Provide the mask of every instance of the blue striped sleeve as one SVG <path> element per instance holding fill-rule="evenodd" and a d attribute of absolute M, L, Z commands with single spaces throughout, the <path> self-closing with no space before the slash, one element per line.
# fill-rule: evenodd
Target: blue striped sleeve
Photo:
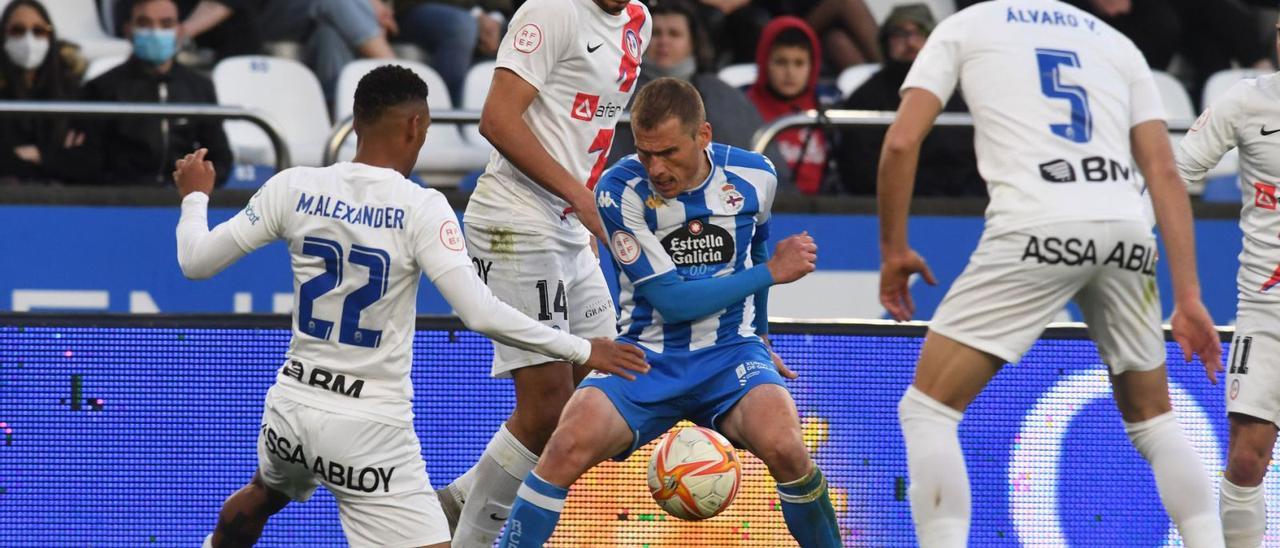
<path fill-rule="evenodd" d="M 675 267 L 645 219 L 644 206 L 639 194 L 628 183 L 624 177 L 639 178 L 635 174 L 615 166 L 606 175 L 595 188 L 597 207 L 610 238 L 608 245 L 616 263 L 633 284 L 638 284 L 655 276 L 674 271 Z"/>
<path fill-rule="evenodd" d="M 673 324 L 691 321 L 705 317 L 735 304 L 741 304 L 746 297 L 766 290 L 774 282 L 766 265 L 762 264 L 731 275 L 694 280 L 684 280 L 672 270 L 636 286 L 636 293 L 655 307 L 665 322 Z"/>

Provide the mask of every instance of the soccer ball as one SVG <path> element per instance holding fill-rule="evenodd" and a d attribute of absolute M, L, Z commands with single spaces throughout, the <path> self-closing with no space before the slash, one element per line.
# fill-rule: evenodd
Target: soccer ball
<path fill-rule="evenodd" d="M 648 469 L 648 487 L 657 504 L 671 515 L 684 520 L 700 520 L 710 518 L 720 513 L 730 505 L 738 492 L 741 479 L 741 466 L 730 443 L 716 431 L 700 427 L 686 427 L 666 434 L 661 438 L 650 458 Z"/>

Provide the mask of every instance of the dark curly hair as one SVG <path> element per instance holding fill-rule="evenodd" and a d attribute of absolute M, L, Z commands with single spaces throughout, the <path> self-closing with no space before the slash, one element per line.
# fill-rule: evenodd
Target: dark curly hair
<path fill-rule="evenodd" d="M 397 65 L 384 65 L 374 69 L 361 78 L 355 92 L 353 113 L 355 121 L 362 124 L 376 122 L 387 109 L 411 101 L 425 101 L 429 92 L 427 84 L 411 70 Z"/>

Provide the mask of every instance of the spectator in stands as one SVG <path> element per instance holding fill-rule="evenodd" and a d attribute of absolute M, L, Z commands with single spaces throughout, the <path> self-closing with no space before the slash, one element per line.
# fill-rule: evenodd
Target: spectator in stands
<path fill-rule="evenodd" d="M 197 46 L 214 50 L 217 61 L 231 56 L 259 54 L 263 52 L 263 42 L 257 20 L 259 7 L 263 0 L 179 0 L 179 8 L 183 18 L 178 35 L 195 42 Z"/>
<path fill-rule="evenodd" d="M 842 106 L 846 109 L 860 110 L 897 111 L 900 100 L 899 90 L 916 57 L 937 22 L 926 4 L 908 4 L 894 7 L 880 31 L 880 45 L 887 55 L 883 67 L 852 93 Z M 972 128 L 940 128 L 929 135 L 922 145 L 915 189 L 916 195 L 944 195 L 948 196 L 985 195 L 985 185 L 978 173 L 974 152 Z M 878 164 L 886 127 L 861 126 L 843 131 L 836 159 L 844 193 L 875 196 Z M 943 110 L 949 112 L 968 112 L 959 93 L 953 95 Z"/>
<path fill-rule="evenodd" d="M 214 48 L 219 59 L 229 56 L 260 53 L 264 41 L 283 41 L 300 42 L 303 46 L 303 61 L 315 72 L 329 97 L 343 67 L 357 57 L 390 59 L 395 57 L 387 37 L 399 31 L 391 8 L 382 0 L 180 0 L 182 11 L 186 16 L 182 23 L 182 36 L 196 40 L 198 45 Z"/>
<path fill-rule="evenodd" d="M 230 170 L 231 153 L 220 121 L 198 120 L 178 117 L 163 119 L 122 119 L 106 120 L 95 125 L 89 135 L 89 146 L 96 152 L 93 164 L 103 183 L 122 185 L 173 185 L 172 174 L 176 160 L 201 147 L 209 149 L 208 158 L 216 167 L 220 184 L 224 183 Z M 178 9 L 173 0 L 137 0 L 132 7 L 125 33 L 135 45 L 133 55 L 123 64 L 86 84 L 85 97 L 89 100 L 115 102 L 203 103 L 217 104 L 213 83 L 206 77 L 174 61 L 179 24 Z"/>
<path fill-rule="evenodd" d="M 430 65 L 444 78 L 455 105 L 461 102 L 465 78 L 474 56 L 492 57 L 496 54 L 508 16 L 514 12 L 510 0 L 395 0 L 395 11 L 402 38 L 412 42 L 430 54 Z"/>
<path fill-rule="evenodd" d="M 0 15 L 0 29 L 3 29 L 5 54 L 0 57 L 0 100 L 73 100 L 78 98 L 80 78 L 87 66 L 75 45 L 59 40 L 45 7 L 37 0 L 12 0 Z M 43 118 L 17 118 L 0 121 L 0 180 L 78 182 L 90 177 L 84 157 L 89 151 L 83 145 L 85 137 L 82 132 L 72 128 L 66 120 Z"/>
<path fill-rule="evenodd" d="M 815 33 L 802 19 L 783 15 L 765 27 L 757 49 L 758 79 L 746 93 L 766 123 L 779 117 L 825 106 L 820 100 L 818 89 L 818 79 L 821 50 Z M 788 170 L 792 173 L 795 189 L 804 194 L 819 194 L 824 189 L 829 170 L 828 140 L 821 127 L 792 128 L 783 132 L 775 139 Z"/>
<path fill-rule="evenodd" d="M 882 56 L 877 44 L 877 24 L 864 0 L 765 0 L 758 3 L 777 15 L 792 15 L 804 18 L 821 39 L 827 57 L 836 73 L 849 66 L 880 61 Z"/>
<path fill-rule="evenodd" d="M 652 39 L 643 60 L 637 89 L 660 77 L 674 77 L 690 82 L 702 96 L 706 109 L 707 120 L 712 126 L 719 142 L 746 149 L 751 149 L 751 139 L 763 122 L 759 113 L 743 92 L 722 81 L 713 72 L 705 71 L 710 63 L 711 53 L 704 32 L 695 15 L 695 8 L 682 0 L 664 1 L 651 4 L 650 11 L 653 21 Z M 610 154 L 609 165 L 627 155 L 634 153 L 634 140 L 630 131 L 616 132 Z M 769 152 L 780 172 L 779 181 L 790 181 L 790 175 L 775 144 Z"/>

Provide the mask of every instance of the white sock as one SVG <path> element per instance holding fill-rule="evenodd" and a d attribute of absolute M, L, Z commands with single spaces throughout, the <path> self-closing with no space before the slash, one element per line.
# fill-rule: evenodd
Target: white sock
<path fill-rule="evenodd" d="M 961 413 L 929 397 L 912 386 L 906 392 L 899 403 L 898 414 L 907 450 L 910 481 L 908 492 L 918 543 L 923 548 L 964 548 L 968 542 L 971 508 L 969 482 L 957 431 Z"/>
<path fill-rule="evenodd" d="M 1150 464 L 1163 505 L 1182 536 L 1185 546 L 1192 548 L 1223 548 L 1222 524 L 1212 507 L 1212 492 L 1207 473 L 1198 454 L 1183 433 L 1174 414 L 1170 412 L 1138 423 L 1125 423 L 1125 429 L 1132 444 Z"/>
<path fill-rule="evenodd" d="M 473 469 L 475 473 L 451 546 L 455 548 L 492 548 L 509 514 L 517 492 L 524 479 L 535 467 L 538 456 L 523 446 L 510 432 L 504 423 L 489 443 L 480 460 Z"/>
<path fill-rule="evenodd" d="M 1266 504 L 1263 485 L 1244 487 L 1238 486 L 1223 477 L 1220 482 L 1219 514 L 1221 518 L 1227 548 L 1256 548 L 1261 546 L 1266 528 Z"/>
<path fill-rule="evenodd" d="M 447 493 L 453 496 L 460 505 L 465 503 L 466 499 L 474 485 L 476 472 L 478 466 L 478 462 L 447 486 Z"/>

